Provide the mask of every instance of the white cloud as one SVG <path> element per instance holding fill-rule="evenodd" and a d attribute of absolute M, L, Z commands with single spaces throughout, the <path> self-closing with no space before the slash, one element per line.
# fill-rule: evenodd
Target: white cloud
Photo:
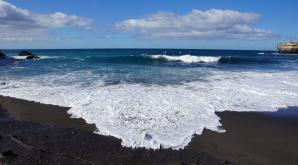
<path fill-rule="evenodd" d="M 71 26 L 84 27 L 89 26 L 92 22 L 92 20 L 88 18 L 85 18 L 79 17 L 75 15 L 68 15 L 64 13 L 60 12 L 55 12 L 57 13 L 46 15 L 35 15 L 36 21 L 36 22 L 42 26 L 47 27 L 58 27 Z"/>
<path fill-rule="evenodd" d="M 41 39 L 46 35 L 49 28 L 70 27 L 87 27 L 92 24 L 92 20 L 88 18 L 81 17 L 74 15 L 68 15 L 64 13 L 60 12 L 49 14 L 45 14 L 33 13 L 25 9 L 19 8 L 5 1 L 0 0 L 0 41 L 31 41 L 35 39 Z"/>
<path fill-rule="evenodd" d="M 270 31 L 262 29 L 255 28 L 253 27 L 259 19 L 260 15 L 253 13 L 245 13 L 237 11 L 231 10 L 226 10 L 212 9 L 204 11 L 194 9 L 189 13 L 185 15 L 177 15 L 173 13 L 164 12 L 160 12 L 149 15 L 143 18 L 137 19 L 130 19 L 119 22 L 115 24 L 116 29 L 123 31 L 127 31 L 132 32 L 146 38 L 175 38 L 198 39 L 250 39 L 252 40 L 267 39 L 277 36 Z"/>

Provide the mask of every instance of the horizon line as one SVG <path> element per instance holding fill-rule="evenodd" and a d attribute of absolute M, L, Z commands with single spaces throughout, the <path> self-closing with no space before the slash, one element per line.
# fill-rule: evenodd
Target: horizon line
<path fill-rule="evenodd" d="M 105 50 L 110 49 L 155 49 L 174 50 L 231 50 L 238 51 L 236 50 L 247 51 L 278 51 L 275 49 L 232 49 L 218 48 L 214 49 L 210 48 L 125 48 L 117 47 L 119 48 L 114 47 L 116 48 L 0 48 L 0 52 L 2 49 L 3 51 L 8 50 L 84 50 L 101 49 Z"/>

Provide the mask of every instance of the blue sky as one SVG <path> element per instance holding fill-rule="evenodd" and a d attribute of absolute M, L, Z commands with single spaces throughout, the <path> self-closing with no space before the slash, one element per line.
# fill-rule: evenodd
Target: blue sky
<path fill-rule="evenodd" d="M 283 41 L 298 40 L 298 23 L 295 19 L 298 14 L 297 6 L 298 2 L 291 0 L 261 0 L 187 0 L 182 2 L 181 0 L 127 0 L 123 1 L 109 0 L 84 0 L 14 0 L 0 1 L 0 49 L 11 48 L 187 48 L 210 49 L 275 49 L 277 43 Z"/>

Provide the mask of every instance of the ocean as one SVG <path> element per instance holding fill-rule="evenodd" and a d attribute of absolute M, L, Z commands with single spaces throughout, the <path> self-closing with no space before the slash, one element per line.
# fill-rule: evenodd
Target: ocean
<path fill-rule="evenodd" d="M 14 97 L 49 104 L 70 107 L 69 113 L 75 118 L 83 118 L 88 123 L 96 124 L 98 134 L 113 136 L 122 140 L 122 145 L 127 147 L 164 148 L 180 149 L 186 147 L 194 135 L 199 135 L 206 129 L 224 133 L 225 130 L 215 112 L 230 111 L 248 112 L 247 111 L 273 112 L 286 107 L 298 106 L 298 55 L 280 55 L 273 51 L 216 50 L 166 49 L 80 49 L 58 50 L 29 50 L 42 58 L 35 60 L 27 60 L 17 56 L 18 50 L 4 50 L 3 52 L 14 59 L 0 61 L 0 95 Z"/>

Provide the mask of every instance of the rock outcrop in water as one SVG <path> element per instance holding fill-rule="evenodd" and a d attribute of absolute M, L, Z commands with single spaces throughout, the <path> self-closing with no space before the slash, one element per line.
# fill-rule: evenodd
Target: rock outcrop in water
<path fill-rule="evenodd" d="M 287 43 L 282 43 L 278 44 L 277 48 L 278 48 L 279 53 L 295 54 L 298 54 L 298 42 L 289 42 Z"/>
<path fill-rule="evenodd" d="M 2 59 L 6 59 L 7 57 L 1 50 L 0 52 L 0 61 Z"/>
<path fill-rule="evenodd" d="M 28 51 L 24 50 L 20 52 L 19 55 L 20 56 L 26 56 L 26 59 L 36 59 L 40 58 L 40 57 Z"/>

